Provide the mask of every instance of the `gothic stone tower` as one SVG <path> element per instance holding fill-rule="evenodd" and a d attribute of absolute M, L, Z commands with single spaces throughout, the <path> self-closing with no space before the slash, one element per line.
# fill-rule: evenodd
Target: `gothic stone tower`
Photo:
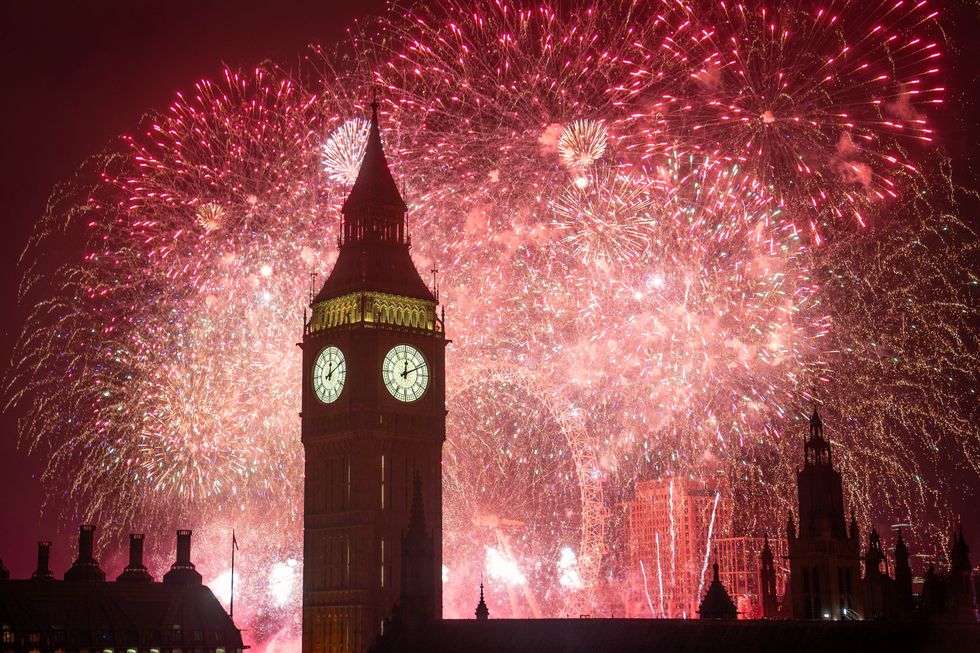
<path fill-rule="evenodd" d="M 795 619 L 820 619 L 843 620 L 861 618 L 862 612 L 860 584 L 860 546 L 856 523 L 853 518 L 850 535 L 846 531 L 841 474 L 832 465 L 830 442 L 823 437 L 822 421 L 815 409 L 810 420 L 809 436 L 805 443 L 804 467 L 797 474 L 799 509 L 799 531 L 798 535 L 791 515 L 787 527 L 788 550 L 790 565 L 789 612 Z"/>
<path fill-rule="evenodd" d="M 437 314 L 437 299 L 424 283 L 411 260 L 405 224 L 406 207 L 385 160 L 378 123 L 377 103 L 373 103 L 369 139 L 359 173 L 342 209 L 343 223 L 338 260 L 312 304 L 312 314 L 303 331 L 302 439 L 305 450 L 303 652 L 364 652 L 373 644 L 401 596 L 402 579 L 432 576 L 425 592 L 414 590 L 406 595 L 427 605 L 401 607 L 411 612 L 441 618 L 441 458 L 445 432 L 445 338 L 443 321 Z M 425 565 L 427 569 L 403 569 L 403 538 L 408 534 L 414 494 L 421 501 L 432 544 L 431 556 L 408 556 L 406 565 Z"/>

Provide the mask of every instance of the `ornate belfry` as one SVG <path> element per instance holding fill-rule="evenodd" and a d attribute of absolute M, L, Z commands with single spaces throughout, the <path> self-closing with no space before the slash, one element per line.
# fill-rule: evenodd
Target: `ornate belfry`
<path fill-rule="evenodd" d="M 374 101 L 366 151 L 358 175 L 342 209 L 343 222 L 339 253 L 335 266 L 311 304 L 312 311 L 303 333 L 302 440 L 305 448 L 303 652 L 368 651 L 400 602 L 400 613 L 442 618 L 441 543 L 442 504 L 441 458 L 445 432 L 445 331 L 436 296 L 424 283 L 410 257 L 410 240 L 406 232 L 406 205 L 391 174 L 382 147 L 377 105 Z M 419 542 L 431 543 L 423 555 L 419 555 Z M 403 579 L 415 579 L 403 593 Z"/>

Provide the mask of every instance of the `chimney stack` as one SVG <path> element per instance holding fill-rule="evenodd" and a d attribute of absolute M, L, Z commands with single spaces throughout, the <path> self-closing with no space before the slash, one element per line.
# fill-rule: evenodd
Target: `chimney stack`
<path fill-rule="evenodd" d="M 51 543 L 50 541 L 42 541 L 38 543 L 38 562 L 36 571 L 32 574 L 32 579 L 37 580 L 52 580 L 54 577 L 49 568 L 49 562 Z"/>
<path fill-rule="evenodd" d="M 89 562 L 94 560 L 93 554 L 94 552 L 94 537 L 95 525 L 81 525 L 79 528 L 79 550 L 78 557 L 79 561 Z"/>
<path fill-rule="evenodd" d="M 190 562 L 191 530 L 177 530 L 177 544 L 176 559 L 170 569 L 164 576 L 163 581 L 167 583 L 193 584 L 202 585 L 202 575 L 196 571 L 194 564 Z"/>
<path fill-rule="evenodd" d="M 94 558 L 94 547 L 95 525 L 79 525 L 79 542 L 78 557 L 70 569 L 66 572 L 64 577 L 65 581 L 82 582 L 104 582 L 106 577 L 105 573 Z"/>
<path fill-rule="evenodd" d="M 130 534 L 130 547 L 129 566 L 143 568 L 143 546 L 144 534 Z"/>
<path fill-rule="evenodd" d="M 190 565 L 190 550 L 191 530 L 177 530 L 177 539 L 176 562 L 182 565 Z"/>
<path fill-rule="evenodd" d="M 144 582 L 148 583 L 153 581 L 152 577 L 148 572 L 143 562 L 143 554 L 144 534 L 135 534 L 130 534 L 130 548 L 129 563 L 117 579 L 117 582 Z"/>

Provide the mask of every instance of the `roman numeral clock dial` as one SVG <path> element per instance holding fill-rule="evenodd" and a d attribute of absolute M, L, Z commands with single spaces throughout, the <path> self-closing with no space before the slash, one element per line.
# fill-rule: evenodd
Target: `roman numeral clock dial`
<path fill-rule="evenodd" d="M 343 389 L 346 377 L 346 364 L 344 356 L 341 350 L 334 346 L 328 346 L 320 352 L 314 365 L 312 379 L 314 391 L 318 399 L 325 404 L 333 403 L 340 395 Z"/>
<path fill-rule="evenodd" d="M 382 375 L 384 383 L 389 392 L 395 399 L 405 402 L 412 402 L 421 398 L 427 389 L 429 378 L 429 372 L 427 363 L 422 353 L 410 345 L 401 344 L 394 347 L 386 354 L 382 366 Z"/>

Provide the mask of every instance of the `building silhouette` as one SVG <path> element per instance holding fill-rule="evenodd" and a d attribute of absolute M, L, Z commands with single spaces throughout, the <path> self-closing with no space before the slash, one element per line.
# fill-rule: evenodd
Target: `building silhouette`
<path fill-rule="evenodd" d="M 945 582 L 946 587 L 945 592 L 946 604 L 945 617 L 960 621 L 976 621 L 976 614 L 975 589 L 973 579 L 973 570 L 969 554 L 969 548 L 964 538 L 961 524 L 959 524 L 951 539 L 951 547 L 949 555 L 950 567 Z"/>
<path fill-rule="evenodd" d="M 94 554 L 95 526 L 85 524 L 79 528 L 78 558 L 59 581 L 49 567 L 50 542 L 39 542 L 37 568 L 29 580 L 11 580 L 8 573 L 0 573 L 0 652 L 25 651 L 44 653 L 197 651 L 241 653 L 244 648 L 241 633 L 210 590 L 204 585 L 190 558 L 191 531 L 178 531 L 176 560 L 161 582 L 155 582 L 143 563 L 143 534 L 131 534 L 129 564 L 114 581 L 108 580 Z"/>
<path fill-rule="evenodd" d="M 797 472 L 799 531 L 791 513 L 787 523 L 787 539 L 790 568 L 790 590 L 783 613 L 796 619 L 822 619 L 837 620 L 858 618 L 863 613 L 862 594 L 860 590 L 861 568 L 860 543 L 856 520 L 852 514 L 850 532 L 846 531 L 841 475 L 833 466 L 830 442 L 824 437 L 822 420 L 815 408 L 810 419 L 809 434 L 804 447 L 804 467 Z"/>
<path fill-rule="evenodd" d="M 869 530 L 866 545 L 861 549 L 857 521 L 852 511 L 849 530 L 845 530 L 841 475 L 833 468 L 830 444 L 823 434 L 823 423 L 814 409 L 805 446 L 804 468 L 797 473 L 800 522 L 798 533 L 791 514 L 787 527 L 790 574 L 789 590 L 778 610 L 773 612 L 774 594 L 766 590 L 764 615 L 800 620 L 903 620 L 952 621 L 975 624 L 977 620 L 974 577 L 967 544 L 959 526 L 950 539 L 948 572 L 940 574 L 931 562 L 922 582 L 922 589 L 917 601 L 913 593 L 913 573 L 910 553 L 900 529 L 897 533 L 892 561 L 888 556 L 886 543 L 873 525 Z M 759 558 L 766 571 L 773 560 L 772 553 L 764 551 Z"/>
<path fill-rule="evenodd" d="M 914 611 L 913 576 L 908 549 L 904 541 L 901 530 L 899 529 L 895 545 L 894 552 L 895 563 L 894 568 L 895 590 L 898 597 L 896 601 L 896 616 L 901 619 L 907 619 L 912 617 Z"/>
<path fill-rule="evenodd" d="M 665 653 L 681 650 L 691 653 L 742 652 L 765 653 L 806 652 L 865 653 L 870 650 L 929 652 L 980 650 L 980 625 L 967 616 L 970 599 L 949 599 L 950 593 L 965 596 L 970 566 L 968 548 L 961 535 L 953 534 L 950 571 L 945 576 L 931 571 L 927 585 L 935 598 L 935 617 L 927 619 L 920 608 L 911 619 L 901 616 L 912 599 L 902 594 L 912 583 L 904 538 L 896 539 L 894 564 L 888 561 L 884 542 L 872 528 L 863 555 L 869 574 L 861 575 L 862 551 L 853 514 L 849 530 L 845 526 L 841 477 L 833 467 L 829 442 L 824 438 L 821 420 L 815 411 L 811 419 L 804 469 L 798 470 L 800 529 L 790 518 L 786 546 L 791 576 L 780 607 L 776 582 L 778 540 L 763 537 L 759 551 L 760 600 L 765 619 L 736 619 L 737 608 L 724 581 L 724 565 L 713 564 L 711 581 L 700 599 L 699 619 L 491 619 L 481 588 L 475 620 L 440 620 L 404 624 L 396 618 L 374 648 L 377 653 L 442 652 L 491 653 L 496 651 L 574 653 L 614 651 L 622 653 Z M 865 601 L 882 606 L 874 618 L 864 620 Z M 810 608 L 809 614 L 793 614 L 795 604 Z"/>
<path fill-rule="evenodd" d="M 713 577 L 705 595 L 699 606 L 698 613 L 700 619 L 733 620 L 737 618 L 737 609 L 735 604 L 719 577 L 719 564 L 715 562 L 712 566 Z"/>
<path fill-rule="evenodd" d="M 869 619 L 894 618 L 898 616 L 898 599 L 897 584 L 891 576 L 889 569 L 889 562 L 883 548 L 881 538 L 873 526 L 869 533 L 867 546 L 864 557 L 864 576 L 862 580 L 863 594 L 863 610 L 862 618 Z"/>
<path fill-rule="evenodd" d="M 768 535 L 765 535 L 763 547 L 760 552 L 760 600 L 763 619 L 772 619 L 778 617 L 780 592 L 777 586 L 776 559 L 768 539 Z"/>
<path fill-rule="evenodd" d="M 489 610 L 485 602 L 484 595 L 484 587 L 481 582 L 480 589 L 480 598 L 475 610 L 475 616 L 478 621 L 485 621 L 489 619 Z"/>
<path fill-rule="evenodd" d="M 367 651 L 396 611 L 401 620 L 416 621 L 442 618 L 441 547 L 442 501 L 441 458 L 445 432 L 445 332 L 436 294 L 425 285 L 411 259 L 405 205 L 384 155 L 375 100 L 366 150 L 360 170 L 342 209 L 343 221 L 336 264 L 314 299 L 303 332 L 302 440 L 305 448 L 303 651 Z"/>

